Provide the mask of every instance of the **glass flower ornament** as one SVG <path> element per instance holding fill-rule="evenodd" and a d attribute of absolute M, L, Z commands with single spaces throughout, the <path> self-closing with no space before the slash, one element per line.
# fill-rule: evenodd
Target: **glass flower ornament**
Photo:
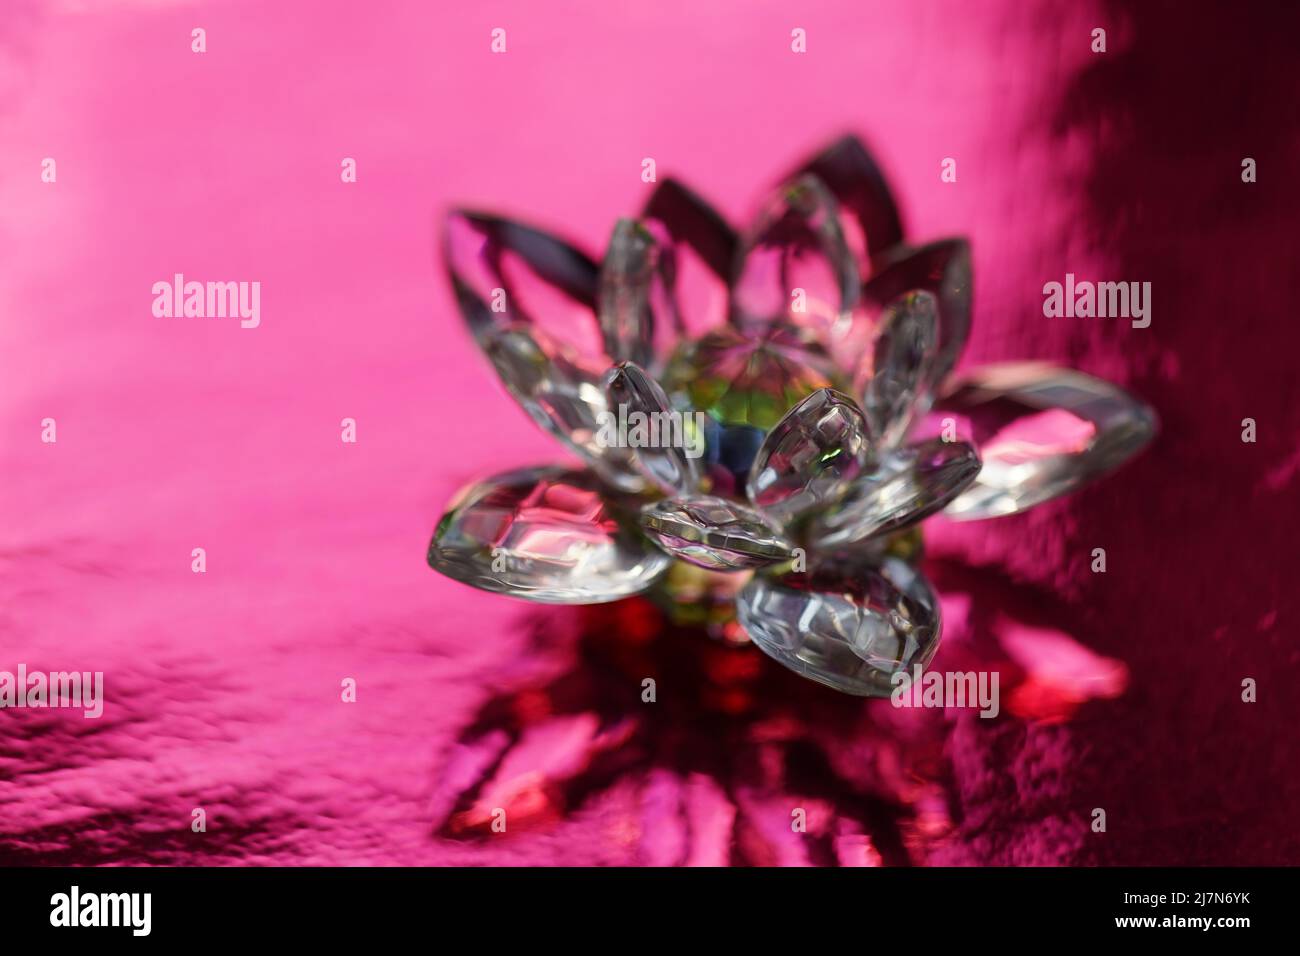
<path fill-rule="evenodd" d="M 510 392 L 534 421 L 577 455 L 583 466 L 545 465 L 496 475 L 461 491 L 436 527 L 427 561 L 445 576 L 488 591 L 554 604 L 592 604 L 648 592 L 671 608 L 751 640 L 774 659 L 807 677 L 852 695 L 887 696 L 894 672 L 930 663 L 942 633 L 938 601 L 920 569 L 919 522 L 939 512 L 959 521 L 1011 514 L 1058 496 L 1122 464 L 1151 440 L 1157 424 L 1152 410 L 1117 387 L 1082 373 L 1038 363 L 1003 364 L 952 374 L 972 327 L 969 244 L 959 237 L 916 246 L 905 242 L 897 207 L 878 167 L 859 139 L 846 136 L 786 177 L 741 234 L 695 193 L 672 178 L 658 183 L 640 217 L 617 221 L 601 264 L 561 238 L 499 216 L 459 210 L 448 215 L 443 246 L 453 290 L 471 332 Z M 674 422 L 656 441 L 609 440 L 613 420 Z"/>

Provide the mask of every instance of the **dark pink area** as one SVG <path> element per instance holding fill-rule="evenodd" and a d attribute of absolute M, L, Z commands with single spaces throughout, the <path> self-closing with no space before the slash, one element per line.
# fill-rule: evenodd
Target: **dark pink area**
<path fill-rule="evenodd" d="M 0 670 L 104 670 L 107 706 L 97 722 L 69 712 L 0 710 L 0 863 L 697 864 L 1231 864 L 1300 862 L 1297 828 L 1295 582 L 1300 419 L 1295 304 L 1297 14 L 1230 5 L 984 2 L 760 4 L 744 2 L 397 4 L 15 1 L 0 12 Z M 1070 500 L 978 526 L 930 524 L 928 571 L 943 592 L 948 632 L 936 668 L 997 667 L 1003 676 L 1004 712 L 992 722 L 842 698 L 791 676 L 754 652 L 663 634 L 648 609 L 542 610 L 472 591 L 432 573 L 422 559 L 432 526 L 458 486 L 498 470 L 563 458 L 507 396 L 467 335 L 435 260 L 435 222 L 452 203 L 490 207 L 563 232 L 598 253 L 615 219 L 643 203 L 642 158 L 694 184 L 739 223 L 775 174 L 846 129 L 867 137 L 895 188 L 912 238 L 968 235 L 974 247 L 975 328 L 965 362 L 1045 358 L 1120 382 L 1155 405 L 1164 432 L 1137 463 Z M 1067 274 L 1153 283 L 1153 324 L 1042 317 L 1042 284 Z M 262 323 L 153 317 L 151 285 L 174 275 L 262 282 Z M 641 676 L 658 677 L 660 703 L 640 703 Z M 491 28 L 507 29 L 508 54 L 489 53 Z M 515 825 L 492 834 L 491 810 L 504 805 Z M 358 183 L 340 183 L 341 158 L 357 158 Z M 1108 53 L 1090 53 L 1090 30 L 1108 29 Z M 791 808 L 806 810 L 808 836 L 791 833 Z M 807 30 L 808 54 L 790 53 L 792 28 Z M 942 158 L 958 160 L 958 182 L 939 182 Z M 358 443 L 340 442 L 340 420 L 357 419 Z M 1088 571 L 1094 547 L 1107 549 L 1107 574 Z M 194 26 L 207 29 L 208 53 L 190 53 Z M 190 572 L 192 548 L 207 549 L 208 573 Z M 1258 160 L 1259 182 L 1240 182 L 1245 156 Z M 1240 442 L 1244 417 L 1258 420 L 1258 443 Z M 40 442 L 42 419 L 57 419 L 58 443 Z M 1241 703 L 1244 677 L 1258 681 L 1259 703 Z M 190 832 L 193 808 L 206 808 L 208 833 Z M 40 182 L 42 158 L 57 160 L 57 183 Z M 1090 831 L 1093 808 L 1107 810 L 1107 833 Z M 340 681 L 351 677 L 358 701 L 340 702 Z"/>

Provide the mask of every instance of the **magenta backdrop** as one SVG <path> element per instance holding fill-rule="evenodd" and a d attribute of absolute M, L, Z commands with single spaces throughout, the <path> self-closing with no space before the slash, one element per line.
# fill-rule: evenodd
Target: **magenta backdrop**
<path fill-rule="evenodd" d="M 0 13 L 0 670 L 103 670 L 108 703 L 98 722 L 64 711 L 0 711 L 0 862 L 465 864 L 712 863 L 1299 863 L 1294 750 L 1296 510 L 1300 423 L 1290 305 L 1297 300 L 1294 77 L 1287 69 L 1298 17 L 1222 7 L 984 2 L 322 3 L 18 2 Z M 994 523 L 932 530 L 930 572 L 944 593 L 948 632 L 938 664 L 1003 666 L 1009 702 L 998 720 L 899 712 L 803 686 L 726 727 L 726 755 L 691 736 L 692 721 L 608 702 L 609 681 L 577 642 L 575 616 L 479 594 L 430 572 L 422 558 L 432 526 L 456 487 L 493 471 L 562 456 L 505 394 L 465 333 L 435 259 L 434 222 L 454 202 L 489 206 L 561 231 L 598 253 L 613 221 L 645 200 L 641 159 L 688 180 L 739 222 L 774 176 L 840 131 L 863 134 L 892 179 L 911 237 L 967 234 L 975 246 L 975 331 L 965 361 L 1048 358 L 1127 384 L 1159 409 L 1164 432 L 1138 463 L 1075 498 Z M 1043 319 L 1041 285 L 1065 274 L 1153 282 L 1153 324 Z M 262 324 L 152 316 L 152 284 L 174 275 L 262 282 Z M 474 817 L 498 803 L 517 809 L 522 825 L 492 835 Z M 788 833 L 793 806 L 808 807 L 812 841 Z M 1108 574 L 1088 573 L 1090 551 L 1107 548 Z M 1258 159 L 1259 183 L 1240 182 L 1244 156 Z M 1259 681 L 1259 703 L 1241 703 L 1242 678 Z M 489 52 L 492 28 L 507 29 L 508 53 Z M 958 160 L 958 182 L 940 183 L 942 158 Z M 1239 440 L 1245 416 L 1259 420 L 1257 444 Z M 341 158 L 357 159 L 358 182 L 340 182 Z M 342 418 L 357 419 L 357 444 L 339 441 Z M 1095 26 L 1110 34 L 1105 55 L 1088 49 Z M 807 54 L 790 53 L 792 28 L 807 30 Z M 190 52 L 191 28 L 207 30 L 207 53 Z M 190 572 L 194 547 L 207 549 L 207 574 Z M 357 680 L 357 703 L 339 701 L 345 677 Z M 190 831 L 194 807 L 207 810 L 208 832 Z M 40 441 L 44 418 L 57 420 L 57 444 Z M 1108 832 L 1091 832 L 1093 808 L 1107 810 Z M 43 158 L 57 160 L 57 182 L 41 182 Z"/>

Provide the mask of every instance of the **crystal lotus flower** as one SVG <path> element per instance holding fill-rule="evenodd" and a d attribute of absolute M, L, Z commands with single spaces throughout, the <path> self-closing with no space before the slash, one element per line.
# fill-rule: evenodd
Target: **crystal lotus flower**
<path fill-rule="evenodd" d="M 1036 363 L 1010 363 L 952 375 L 971 328 L 971 269 L 968 243 L 957 237 L 915 246 L 905 243 L 896 205 L 875 162 L 859 140 L 846 136 L 788 175 L 739 236 L 702 198 L 672 178 L 658 184 L 638 220 L 618 220 L 601 264 L 558 237 L 498 216 L 459 210 L 447 217 L 444 251 L 456 299 L 476 340 L 523 409 L 581 459 L 586 467 L 543 466 L 496 475 L 461 492 L 438 524 L 427 557 L 434 570 L 484 590 L 555 604 L 604 603 L 649 591 L 681 604 L 724 595 L 745 635 L 771 657 L 806 677 L 853 695 L 888 695 L 893 673 L 930 662 L 942 634 L 938 601 L 919 568 L 918 522 L 940 511 L 958 521 L 1012 514 L 1058 496 L 1120 465 L 1153 438 L 1153 411 L 1117 387 L 1078 372 Z M 608 441 L 604 428 L 615 410 L 682 424 L 675 442 Z"/>

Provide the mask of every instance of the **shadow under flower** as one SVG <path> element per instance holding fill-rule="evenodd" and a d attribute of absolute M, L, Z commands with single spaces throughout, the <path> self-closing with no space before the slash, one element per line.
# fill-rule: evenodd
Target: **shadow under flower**
<path fill-rule="evenodd" d="M 506 835 L 493 825 L 507 822 L 508 835 L 554 827 L 615 785 L 631 785 L 638 794 L 632 816 L 620 829 L 632 835 L 638 862 L 653 865 L 918 865 L 961 832 L 962 819 L 949 751 L 956 721 L 979 721 L 976 710 L 909 709 L 834 693 L 770 661 L 751 644 L 709 638 L 701 628 L 675 625 L 650 600 L 635 598 L 604 605 L 529 611 L 529 656 L 548 661 L 548 676 L 522 680 L 489 696 L 440 762 L 432 810 L 435 836 L 466 841 Z M 932 669 L 997 670 L 1004 704 L 998 722 L 1064 723 L 1088 700 L 1118 696 L 1128 683 L 1125 665 L 1092 652 L 1069 633 L 1076 612 L 1054 593 L 1013 581 L 1002 571 L 940 560 L 930 563 L 950 616 L 947 641 Z"/>

